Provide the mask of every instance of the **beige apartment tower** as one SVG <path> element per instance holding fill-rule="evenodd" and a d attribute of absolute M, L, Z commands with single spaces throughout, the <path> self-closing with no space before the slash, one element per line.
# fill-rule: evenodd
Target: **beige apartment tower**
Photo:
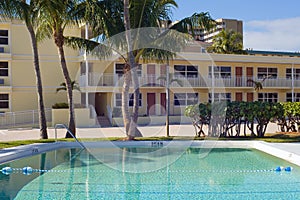
<path fill-rule="evenodd" d="M 205 31 L 201 29 L 196 30 L 196 34 L 195 39 L 204 42 L 211 43 L 214 36 L 218 34 L 221 30 L 232 30 L 236 32 L 241 33 L 243 36 L 243 23 L 241 20 L 231 19 L 226 19 L 220 18 L 222 19 L 216 19 L 217 24 L 216 28 L 213 29 L 209 31 Z"/>

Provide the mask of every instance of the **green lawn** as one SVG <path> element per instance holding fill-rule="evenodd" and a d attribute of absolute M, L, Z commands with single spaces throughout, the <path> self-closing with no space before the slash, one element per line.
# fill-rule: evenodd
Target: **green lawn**
<path fill-rule="evenodd" d="M 152 140 L 156 141 L 171 140 L 223 140 L 221 141 L 228 140 L 258 140 L 267 142 L 280 143 L 300 142 L 300 134 L 265 134 L 267 135 L 263 138 L 243 137 L 229 137 L 225 138 L 205 137 L 182 137 L 178 136 L 174 137 L 150 137 L 136 138 L 137 141 L 148 141 Z M 0 149 L 18 146 L 23 145 L 27 145 L 35 143 L 48 143 L 55 142 L 54 139 L 49 139 L 47 140 L 32 140 L 16 141 L 4 142 L 0 142 Z M 113 137 L 113 138 L 96 138 L 85 139 L 87 138 L 81 139 L 79 138 L 80 141 L 117 141 L 124 140 L 124 138 Z M 74 141 L 74 139 L 59 139 L 59 141 Z"/>

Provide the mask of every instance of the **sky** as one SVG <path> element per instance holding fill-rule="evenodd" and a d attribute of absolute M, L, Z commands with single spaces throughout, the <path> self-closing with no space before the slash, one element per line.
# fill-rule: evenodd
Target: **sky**
<path fill-rule="evenodd" d="M 173 20 L 178 20 L 191 15 L 196 12 L 209 12 L 209 13 L 213 19 L 223 18 L 230 19 L 237 19 L 243 21 L 244 41 L 244 48 L 251 48 L 255 50 L 282 51 L 287 51 L 291 52 L 300 51 L 300 0 L 177 0 L 178 8 L 173 9 Z"/>

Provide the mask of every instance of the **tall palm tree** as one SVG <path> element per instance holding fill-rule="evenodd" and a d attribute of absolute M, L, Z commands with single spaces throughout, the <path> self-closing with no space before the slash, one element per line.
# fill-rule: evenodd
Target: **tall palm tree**
<path fill-rule="evenodd" d="M 70 26 L 78 26 L 83 22 L 86 15 L 87 3 L 86 1 L 68 0 L 40 0 L 39 27 L 39 33 L 42 38 L 46 37 L 53 38 L 55 44 L 57 48 L 60 61 L 60 63 L 66 86 L 69 106 L 69 129 L 74 135 L 76 134 L 75 117 L 73 98 L 72 87 L 72 83 L 66 61 L 65 56 L 64 46 L 66 45 L 76 49 L 79 48 L 84 48 L 90 50 L 96 48 L 97 43 L 80 38 L 72 37 L 68 37 L 64 35 L 66 28 Z M 72 137 L 68 132 L 66 138 Z"/>
<path fill-rule="evenodd" d="M 239 33 L 232 30 L 224 30 L 224 29 L 213 38 L 213 42 L 212 46 L 208 47 L 207 50 L 208 52 L 224 54 L 243 54 L 247 53 L 243 50 L 243 38 L 242 34 Z"/>
<path fill-rule="evenodd" d="M 194 15 L 185 18 L 174 24 L 169 27 L 169 30 L 162 30 L 163 26 L 166 26 L 166 22 L 172 21 L 171 20 L 172 9 L 177 7 L 175 0 L 146 0 L 142 1 L 136 0 L 131 0 L 131 10 L 130 16 L 133 22 L 130 29 L 140 29 L 144 27 L 154 27 L 160 29 L 159 33 L 139 36 L 139 33 L 133 42 L 135 47 L 134 52 L 135 63 L 139 62 L 140 58 L 146 60 L 155 60 L 160 63 L 168 61 L 176 56 L 176 52 L 180 51 L 184 47 L 185 47 L 192 38 L 186 35 L 180 34 L 178 32 L 194 34 L 194 28 L 200 26 L 205 29 L 211 26 L 213 21 L 208 13 L 195 13 Z M 138 96 L 139 98 L 138 89 L 138 79 L 137 74 L 133 69 L 132 73 L 133 85 L 135 92 L 135 97 L 136 104 L 134 104 L 133 120 L 135 125 L 137 123 L 138 111 Z M 140 42 L 146 39 L 149 43 L 154 48 L 137 48 Z M 167 136 L 169 135 L 167 126 Z"/>
<path fill-rule="evenodd" d="M 46 120 L 44 103 L 43 98 L 43 90 L 41 76 L 39 61 L 39 55 L 38 51 L 36 33 L 35 26 L 35 22 L 37 18 L 37 11 L 36 6 L 39 1 L 32 0 L 29 2 L 25 0 L 0 0 L 0 14 L 5 17 L 5 16 L 11 19 L 17 19 L 24 20 L 30 36 L 31 40 L 33 54 L 34 70 L 35 70 L 37 90 L 38 100 L 39 117 L 40 135 L 41 139 L 48 139 L 47 128 L 47 124 Z"/>
<path fill-rule="evenodd" d="M 187 36 L 181 37 L 176 36 L 169 30 L 177 30 L 184 33 L 193 32 L 193 27 L 205 24 L 204 28 L 211 24 L 212 20 L 207 13 L 195 14 L 182 20 L 169 28 L 171 29 L 157 30 L 171 20 L 172 9 L 177 6 L 176 2 L 172 0 L 123 0 L 123 6 L 121 10 L 119 3 L 114 5 L 119 5 L 118 9 L 119 14 L 113 14 L 114 12 L 110 9 L 106 9 L 107 13 L 112 16 L 117 16 L 114 20 L 108 21 L 108 23 L 103 22 L 104 17 L 102 12 L 95 13 L 96 15 L 100 13 L 99 22 L 95 21 L 95 15 L 92 15 L 92 22 L 89 22 L 94 30 L 99 30 L 99 34 L 106 35 L 106 38 L 111 37 L 116 34 L 126 31 L 123 39 L 117 41 L 119 46 L 126 46 L 127 55 L 124 59 L 126 63 L 124 67 L 124 82 L 122 94 L 122 110 L 125 128 L 128 138 L 131 139 L 139 133 L 136 127 L 138 117 L 139 103 L 138 105 L 139 89 L 138 76 L 136 72 L 136 67 L 141 57 L 145 60 L 154 60 L 162 62 L 172 58 L 176 55 L 172 49 L 178 46 L 185 46 L 189 40 Z M 132 81 L 134 89 L 134 97 L 133 114 L 131 118 L 128 107 L 129 89 L 130 81 Z M 141 30 L 146 27 L 158 28 L 156 30 L 145 33 Z M 148 48 L 142 45 L 147 41 L 150 45 L 163 48 Z M 168 52 L 162 47 L 171 47 Z M 107 32 L 107 27 L 113 27 L 115 26 L 118 28 L 110 28 Z M 101 5 L 108 0 L 103 0 Z M 109 2 L 119 2 L 110 0 Z M 123 27 L 119 25 L 123 23 Z M 134 129 L 130 127 L 134 125 Z"/>

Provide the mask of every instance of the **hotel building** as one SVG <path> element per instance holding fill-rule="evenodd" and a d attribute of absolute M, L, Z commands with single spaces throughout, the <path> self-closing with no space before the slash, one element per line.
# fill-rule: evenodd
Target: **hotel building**
<path fill-rule="evenodd" d="M 137 69 L 140 87 L 139 112 L 141 124 L 158 123 L 164 123 L 166 103 L 166 82 L 158 77 L 166 76 L 166 68 L 169 66 L 169 70 L 182 85 L 175 81 L 170 83 L 170 108 L 171 122 L 178 123 L 182 120 L 188 120 L 181 117 L 186 106 L 200 102 L 223 101 L 270 101 L 275 102 L 300 101 L 300 53 L 276 52 L 249 51 L 247 55 L 208 54 L 203 51 L 204 46 L 197 42 L 188 47 L 167 65 L 153 62 L 143 63 L 142 61 Z M 74 103 L 89 110 L 86 114 L 75 114 L 78 126 L 92 126 L 98 123 L 87 122 L 84 118 L 100 119 L 100 125 L 107 125 L 106 118 L 110 125 L 122 124 L 122 119 L 120 115 L 123 66 L 123 61 L 116 55 L 105 61 L 82 52 L 66 48 L 66 59 L 71 78 L 79 83 L 81 91 L 74 91 Z M 38 114 L 30 114 L 32 110 L 37 110 L 38 106 L 36 90 L 36 84 L 30 38 L 25 25 L 18 21 L 0 22 L 0 126 L 4 127 L 7 113 L 18 115 L 22 111 L 32 119 Z M 67 102 L 67 96 L 65 92 L 56 92 L 56 88 L 64 81 L 60 66 L 57 50 L 52 40 L 47 40 L 39 45 L 40 61 L 43 86 L 45 107 L 49 109 L 48 121 L 50 126 L 61 121 L 53 118 L 52 105 L 58 102 Z M 67 35 L 84 37 L 85 32 L 84 28 L 71 28 L 67 30 Z M 265 77 L 262 90 L 254 91 L 254 84 L 247 80 L 262 81 Z M 132 97 L 128 103 L 132 108 Z"/>

